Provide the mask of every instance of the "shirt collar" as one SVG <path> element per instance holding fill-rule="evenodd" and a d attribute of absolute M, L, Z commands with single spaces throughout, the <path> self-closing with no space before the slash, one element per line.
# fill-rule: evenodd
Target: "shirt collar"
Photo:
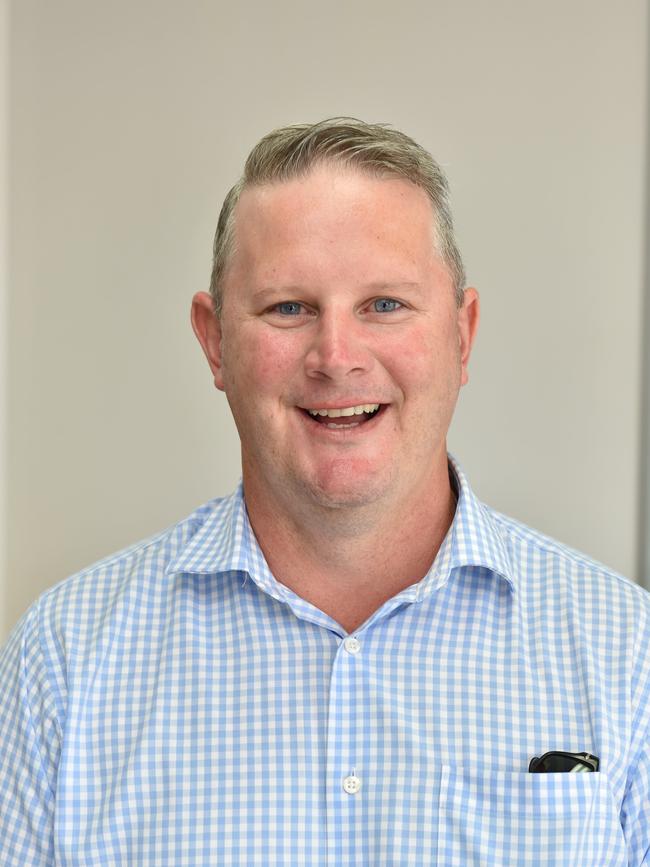
<path fill-rule="evenodd" d="M 237 572 L 250 577 L 265 592 L 277 599 L 285 600 L 290 591 L 274 578 L 260 548 L 249 521 L 244 499 L 242 482 L 230 496 L 212 501 L 208 506 L 207 515 L 199 528 L 168 568 L 168 574 L 201 574 L 210 575 Z"/>
<path fill-rule="evenodd" d="M 421 598 L 431 590 L 445 584 L 453 570 L 465 567 L 480 567 L 505 580 L 512 591 L 516 591 L 516 580 L 511 560 L 500 525 L 493 511 L 481 502 L 473 492 L 465 475 L 457 460 L 450 453 L 448 457 L 450 473 L 456 482 L 457 504 L 453 522 L 428 573 L 419 584 L 417 596 Z"/>
<path fill-rule="evenodd" d="M 260 588 L 275 598 L 285 600 L 290 591 L 274 578 L 258 544 L 248 519 L 241 482 L 231 496 L 213 501 L 209 506 L 203 523 L 168 568 L 168 573 L 211 574 L 237 572 L 248 574 Z M 480 567 L 505 579 L 512 590 L 516 590 L 516 582 L 507 548 L 498 522 L 493 512 L 480 502 L 471 489 L 464 473 L 455 458 L 449 454 L 449 468 L 456 481 L 458 499 L 454 520 L 427 575 L 412 588 L 417 599 L 424 598 L 430 592 L 446 583 L 453 570 L 467 566 Z"/>

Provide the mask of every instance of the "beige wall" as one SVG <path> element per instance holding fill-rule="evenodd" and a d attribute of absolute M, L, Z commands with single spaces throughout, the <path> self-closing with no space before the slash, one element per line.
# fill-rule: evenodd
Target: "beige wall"
<path fill-rule="evenodd" d="M 238 445 L 223 397 L 215 392 L 188 322 L 190 296 L 208 282 L 211 238 L 221 200 L 254 140 L 275 125 L 344 113 L 396 124 L 427 145 L 448 170 L 468 273 L 483 296 L 483 328 L 450 442 L 483 499 L 632 575 L 637 534 L 646 8 L 643 0 L 615 3 L 580 0 L 490 0 L 325 3 L 134 0 L 17 0 L 11 6 L 11 243 L 9 307 L 7 534 L 4 632 L 40 591 L 87 563 L 173 522 L 204 500 L 229 490 L 238 476 Z"/>
<path fill-rule="evenodd" d="M 7 460 L 7 423 L 8 349 L 7 345 L 8 327 L 8 280 L 9 274 L 8 255 L 9 207 L 8 184 L 9 179 L 8 132 L 9 68 L 9 0 L 0 0 L 0 643 L 8 626 L 8 618 L 5 614 L 5 592 L 7 581 Z"/>

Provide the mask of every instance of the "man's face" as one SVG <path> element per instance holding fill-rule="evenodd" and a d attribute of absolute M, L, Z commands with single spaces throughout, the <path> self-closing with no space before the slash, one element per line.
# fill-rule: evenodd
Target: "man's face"
<path fill-rule="evenodd" d="M 457 309 L 451 278 L 436 252 L 432 208 L 424 191 L 401 179 L 379 179 L 341 167 L 323 166 L 301 179 L 245 190 L 236 208 L 235 250 L 226 275 L 221 321 L 212 317 L 209 296 L 202 292 L 194 298 L 193 324 L 211 365 L 216 386 L 227 394 L 241 440 L 245 486 L 268 503 L 309 501 L 330 507 L 358 506 L 384 500 L 388 506 L 422 493 L 446 464 L 446 436 L 461 384 L 467 380 L 467 362 L 478 318 L 476 291 L 467 289 L 463 309 Z"/>

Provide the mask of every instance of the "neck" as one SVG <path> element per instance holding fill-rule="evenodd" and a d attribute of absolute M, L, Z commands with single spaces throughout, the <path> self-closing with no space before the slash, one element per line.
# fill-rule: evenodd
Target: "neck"
<path fill-rule="evenodd" d="M 347 509 L 328 509 L 313 503 L 311 509 L 288 497 L 289 502 L 277 502 L 273 497 L 263 497 L 244 479 L 247 508 L 252 527 L 269 566 L 277 580 L 333 618 L 349 633 L 357 628 L 388 599 L 421 579 L 431 566 L 453 519 L 456 501 L 450 483 L 445 459 L 444 469 L 418 491 L 395 499 L 389 506 L 385 503 Z"/>

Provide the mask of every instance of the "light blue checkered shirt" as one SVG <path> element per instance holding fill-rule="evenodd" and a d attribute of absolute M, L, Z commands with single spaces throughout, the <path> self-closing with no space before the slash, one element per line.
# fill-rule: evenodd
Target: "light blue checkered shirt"
<path fill-rule="evenodd" d="M 50 590 L 25 615 L 0 657 L 0 865 L 130 865 L 134 867 L 198 865 L 446 865 L 558 865 L 611 867 L 650 864 L 650 662 L 650 598 L 644 591 L 584 557 L 488 509 L 475 498 L 458 466 L 452 462 L 460 488 L 455 520 L 427 576 L 385 603 L 353 635 L 274 579 L 250 529 L 241 492 L 210 502 L 177 526 L 96 565 Z M 529 760 L 549 750 L 587 751 L 601 757 L 600 773 L 528 774 Z"/>

